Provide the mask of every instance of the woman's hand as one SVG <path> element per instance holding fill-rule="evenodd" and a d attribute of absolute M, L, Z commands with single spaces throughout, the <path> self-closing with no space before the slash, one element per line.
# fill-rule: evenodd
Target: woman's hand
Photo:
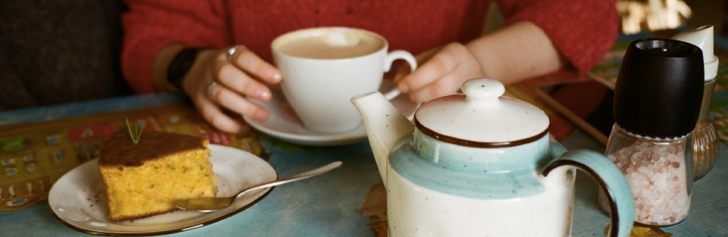
<path fill-rule="evenodd" d="M 519 21 L 492 33 L 480 37 L 464 45 L 459 43 L 451 43 L 441 48 L 437 48 L 417 56 L 418 62 L 421 66 L 409 75 L 405 75 L 406 69 L 398 71 L 397 75 L 394 80 L 401 92 L 409 94 L 411 101 L 422 102 L 446 95 L 454 93 L 460 88 L 463 82 L 470 79 L 483 77 L 498 80 L 507 85 L 526 79 L 547 74 L 563 68 L 571 68 L 570 64 L 554 45 L 546 33 L 537 25 L 528 21 Z"/>
<path fill-rule="evenodd" d="M 411 101 L 418 102 L 424 102 L 438 97 L 455 93 L 459 90 L 463 82 L 469 79 L 485 76 L 480 64 L 473 54 L 463 44 L 457 43 L 452 43 L 442 47 L 433 49 L 417 56 L 417 60 L 420 65 L 415 71 L 407 75 L 404 74 L 409 71 L 409 67 L 405 65 L 400 69 L 395 77 L 394 81 L 402 93 L 408 93 Z"/>
<path fill-rule="evenodd" d="M 251 51 L 242 46 L 236 46 L 227 50 L 208 50 L 201 52 L 189 72 L 182 81 L 182 85 L 185 92 L 192 100 L 195 106 L 205 119 L 216 128 L 224 132 L 237 133 L 248 131 L 251 127 L 242 120 L 241 115 L 257 120 L 266 120 L 269 116 L 269 112 L 263 107 L 251 102 L 248 98 L 264 102 L 271 99 L 271 91 L 267 85 L 277 85 L 281 80 L 281 75 L 277 68 L 261 59 Z"/>

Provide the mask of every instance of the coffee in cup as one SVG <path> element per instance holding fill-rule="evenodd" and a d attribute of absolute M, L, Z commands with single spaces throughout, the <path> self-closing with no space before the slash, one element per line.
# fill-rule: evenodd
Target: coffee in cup
<path fill-rule="evenodd" d="M 315 28 L 299 30 L 282 35 L 273 41 L 272 48 L 274 62 L 282 74 L 281 88 L 287 100 L 308 130 L 325 133 L 337 133 L 355 129 L 362 121 L 356 109 L 350 102 L 351 97 L 379 90 L 385 72 L 389 70 L 393 61 L 403 59 L 408 62 L 413 70 L 416 68 L 416 61 L 410 53 L 403 51 L 394 51 L 387 54 L 388 42 L 378 34 L 365 30 L 349 28 L 332 27 L 330 28 Z M 390 100 L 400 93 L 397 89 L 385 93 Z"/>
<path fill-rule="evenodd" d="M 294 57 L 316 59 L 341 59 L 358 57 L 374 53 L 385 46 L 385 42 L 380 38 L 367 32 L 348 30 L 340 30 L 330 29 L 325 31 L 313 32 L 306 34 L 301 33 L 294 37 L 282 38 L 277 44 L 277 50 L 282 53 Z"/>

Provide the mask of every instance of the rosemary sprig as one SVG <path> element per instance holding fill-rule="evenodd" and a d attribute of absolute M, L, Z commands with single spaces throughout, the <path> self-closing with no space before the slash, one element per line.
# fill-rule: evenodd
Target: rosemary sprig
<path fill-rule="evenodd" d="M 132 126 L 129 121 L 128 118 L 124 118 L 126 119 L 126 123 L 130 136 L 131 139 L 134 144 L 138 144 L 139 140 L 140 140 L 142 132 L 144 128 L 144 126 L 140 126 L 141 123 L 138 121 Z"/>

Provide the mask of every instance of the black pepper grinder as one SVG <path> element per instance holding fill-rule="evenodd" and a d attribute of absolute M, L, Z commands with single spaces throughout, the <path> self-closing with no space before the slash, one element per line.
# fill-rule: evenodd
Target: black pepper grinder
<path fill-rule="evenodd" d="M 622 170 L 631 188 L 635 203 L 635 221 L 644 225 L 657 226 L 666 226 L 679 223 L 686 218 L 690 207 L 691 189 L 693 179 L 691 139 L 687 139 L 696 126 L 700 112 L 704 88 L 703 77 L 704 72 L 702 50 L 694 45 L 676 40 L 649 38 L 631 42 L 622 61 L 616 82 L 613 111 L 615 122 L 608 141 L 605 154 Z M 600 204 L 605 199 L 600 193 Z"/>

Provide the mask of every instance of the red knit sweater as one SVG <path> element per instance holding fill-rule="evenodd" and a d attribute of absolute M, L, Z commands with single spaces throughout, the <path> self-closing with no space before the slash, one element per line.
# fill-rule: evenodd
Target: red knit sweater
<path fill-rule="evenodd" d="M 429 49 L 455 41 L 465 43 L 478 37 L 483 31 L 485 17 L 491 1 L 485 0 L 312 0 L 270 0 L 266 1 L 248 0 L 125 0 L 131 10 L 122 17 L 125 34 L 122 56 L 123 73 L 130 85 L 139 93 L 151 93 L 155 91 L 151 80 L 153 59 L 162 47 L 171 43 L 180 43 L 193 47 L 208 47 L 221 48 L 237 44 L 244 45 L 267 61 L 271 61 L 270 44 L 275 37 L 290 31 L 318 26 L 343 26 L 361 28 L 381 34 L 390 42 L 389 50 L 404 49 L 416 55 Z M 581 74 L 593 67 L 610 48 L 618 36 L 618 16 L 615 8 L 616 0 L 500 0 L 496 2 L 507 24 L 522 20 L 534 22 L 542 28 L 561 52 Z"/>

